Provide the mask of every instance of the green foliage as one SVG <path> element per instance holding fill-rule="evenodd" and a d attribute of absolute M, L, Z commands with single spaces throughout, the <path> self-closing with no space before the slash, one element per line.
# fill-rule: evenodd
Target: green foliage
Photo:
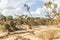
<path fill-rule="evenodd" d="M 14 31 L 13 30 L 13 28 L 12 30 L 9 24 L 5 24 L 4 28 L 5 26 L 5 30 L 6 29 L 10 32 Z"/>
<path fill-rule="evenodd" d="M 13 17 L 12 16 L 8 16 L 7 19 L 8 20 L 13 20 Z"/>

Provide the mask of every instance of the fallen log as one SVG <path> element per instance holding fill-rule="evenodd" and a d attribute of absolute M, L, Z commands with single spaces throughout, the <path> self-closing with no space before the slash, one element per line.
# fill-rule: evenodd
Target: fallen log
<path fill-rule="evenodd" d="M 30 33 L 34 34 L 34 30 L 17 30 L 19 31 L 9 32 L 8 33 L 8 34 L 0 37 L 1 38 L 7 37 L 11 35 L 19 34 Z"/>

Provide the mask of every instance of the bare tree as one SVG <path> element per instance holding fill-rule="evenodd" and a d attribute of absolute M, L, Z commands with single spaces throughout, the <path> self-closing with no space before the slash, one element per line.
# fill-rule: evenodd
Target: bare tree
<path fill-rule="evenodd" d="M 28 11 L 31 16 L 32 18 L 32 15 L 29 9 L 31 8 L 25 3 L 24 6 L 25 8 L 26 6 L 27 11 L 27 13 Z"/>
<path fill-rule="evenodd" d="M 29 13 L 32 18 L 32 15 L 29 9 L 31 8 L 29 7 L 25 2 L 24 7 L 26 7 L 27 12 Z M 32 25 L 30 21 L 28 20 L 29 18 L 27 20 L 28 24 L 30 27 L 28 28 L 32 29 L 31 25 Z"/>

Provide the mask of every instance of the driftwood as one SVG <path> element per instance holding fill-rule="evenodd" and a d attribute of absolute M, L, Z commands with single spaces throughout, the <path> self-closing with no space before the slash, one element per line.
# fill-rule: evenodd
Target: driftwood
<path fill-rule="evenodd" d="M 19 31 L 10 32 L 6 35 L 5 36 L 1 36 L 0 38 L 9 37 L 7 36 L 18 34 L 28 33 L 32 33 L 33 35 L 34 30 L 17 30 Z"/>
<path fill-rule="evenodd" d="M 27 30 L 18 30 L 13 32 L 9 32 L 10 35 L 17 34 L 29 33 L 36 31 L 33 29 L 29 29 Z"/>

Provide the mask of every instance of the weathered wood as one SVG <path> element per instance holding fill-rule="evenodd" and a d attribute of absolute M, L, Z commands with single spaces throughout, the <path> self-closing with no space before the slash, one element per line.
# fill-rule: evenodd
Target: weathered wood
<path fill-rule="evenodd" d="M 7 37 L 11 35 L 18 34 L 29 33 L 33 33 L 35 31 L 31 30 L 32 31 L 28 30 L 21 30 L 23 31 L 17 30 L 19 31 L 10 32 L 6 35 L 5 36 L 1 36 L 0 38 L 2 38 Z"/>

